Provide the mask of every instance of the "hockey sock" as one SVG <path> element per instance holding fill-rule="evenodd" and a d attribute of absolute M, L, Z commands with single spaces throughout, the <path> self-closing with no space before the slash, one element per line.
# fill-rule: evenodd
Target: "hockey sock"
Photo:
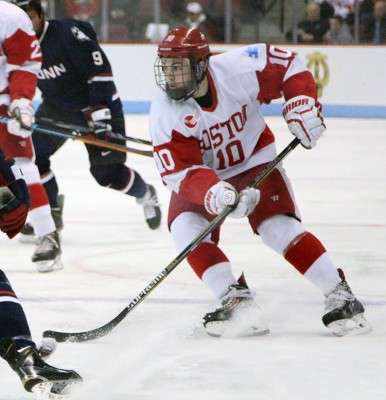
<path fill-rule="evenodd" d="M 231 269 L 231 264 L 225 255 L 217 245 L 213 243 L 203 242 L 189 254 L 187 259 L 189 264 L 197 275 L 208 287 L 212 291 L 216 298 L 220 298 L 225 293 L 229 286 L 237 281 L 233 275 Z"/>
<path fill-rule="evenodd" d="M 51 208 L 57 208 L 58 206 L 57 199 L 59 191 L 59 190 L 56 178 L 53 172 L 50 170 L 49 172 L 41 177 L 41 181 L 44 186 L 44 188 L 48 197 L 49 203 Z"/>
<path fill-rule="evenodd" d="M 147 185 L 140 175 L 134 170 L 122 164 L 118 164 L 110 167 L 107 174 L 105 170 L 100 169 L 100 171 L 94 167 L 94 171 L 93 174 L 98 183 L 103 186 L 107 186 L 111 189 L 117 190 L 130 196 L 137 197 L 143 197 L 145 194 L 147 189 Z"/>
<path fill-rule="evenodd" d="M 130 188 L 125 193 L 131 196 L 138 198 L 142 198 L 145 194 L 147 190 L 147 186 L 145 182 L 141 176 L 135 171 L 135 170 L 131 169 L 129 171 L 131 176 L 134 176 L 132 184 Z"/>
<path fill-rule="evenodd" d="M 55 230 L 55 225 L 50 210 L 48 198 L 44 188 L 40 180 L 40 175 L 37 166 L 30 159 L 20 158 L 15 159 L 17 164 L 22 170 L 29 192 L 31 204 L 29 214 L 29 218 L 32 225 L 37 236 L 40 237 L 52 232 Z"/>
<path fill-rule="evenodd" d="M 52 232 L 56 230 L 55 226 L 48 203 L 48 199 L 45 191 L 43 185 L 39 183 L 33 184 L 28 184 L 28 188 L 31 201 L 31 207 L 29 213 L 29 218 L 32 225 L 37 236 L 40 237 Z"/>
<path fill-rule="evenodd" d="M 323 245 L 314 235 L 309 232 L 304 232 L 291 241 L 283 253 L 284 257 L 288 261 L 302 274 L 315 285 L 321 289 L 324 294 L 331 292 L 340 281 L 336 266 L 332 262 Z"/>
<path fill-rule="evenodd" d="M 304 226 L 297 220 L 291 217 L 284 215 L 276 215 L 264 221 L 257 229 L 264 243 L 274 250 L 279 254 L 283 255 L 287 261 L 291 263 L 296 269 L 314 284 L 321 289 L 324 294 L 328 293 L 335 288 L 336 284 L 340 281 L 336 267 L 331 260 L 322 244 L 314 235 L 309 232 L 305 231 Z"/>
<path fill-rule="evenodd" d="M 18 342 L 20 342 L 20 347 L 31 344 L 32 343 L 30 330 L 23 309 L 4 272 L 0 270 L 0 339 L 9 338 L 13 338 Z"/>

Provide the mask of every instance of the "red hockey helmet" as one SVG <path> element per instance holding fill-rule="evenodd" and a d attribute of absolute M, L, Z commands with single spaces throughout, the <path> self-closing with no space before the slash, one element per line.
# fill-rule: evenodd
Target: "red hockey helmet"
<path fill-rule="evenodd" d="M 176 100 L 185 100 L 191 96 L 197 88 L 199 83 L 203 80 L 206 75 L 210 51 L 208 42 L 204 34 L 198 28 L 176 27 L 170 31 L 158 47 L 158 57 L 155 63 L 155 77 L 157 85 L 168 94 L 169 97 Z"/>

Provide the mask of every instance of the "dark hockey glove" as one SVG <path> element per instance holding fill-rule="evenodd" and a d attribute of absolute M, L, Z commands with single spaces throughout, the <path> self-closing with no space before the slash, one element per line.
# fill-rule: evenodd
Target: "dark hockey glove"
<path fill-rule="evenodd" d="M 100 139 L 104 140 L 108 140 L 111 136 L 112 127 L 111 124 L 111 113 L 110 109 L 105 106 L 91 106 L 84 109 L 83 108 L 83 112 L 88 125 L 91 129 L 94 134 Z"/>
<path fill-rule="evenodd" d="M 0 208 L 0 230 L 7 234 L 10 239 L 20 232 L 26 221 L 30 203 L 27 186 L 20 170 L 17 166 L 15 166 L 13 161 L 0 159 L 0 182 L 9 189 L 9 192 L 3 195 L 4 203 Z"/>

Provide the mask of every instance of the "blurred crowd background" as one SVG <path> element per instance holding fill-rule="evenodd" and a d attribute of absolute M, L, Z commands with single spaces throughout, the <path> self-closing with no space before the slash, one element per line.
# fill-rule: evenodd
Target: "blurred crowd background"
<path fill-rule="evenodd" d="M 42 0 L 50 18 L 71 17 L 92 22 L 102 42 L 157 42 L 164 37 L 169 28 L 179 25 L 184 25 L 198 27 L 205 32 L 211 42 L 224 43 L 252 43 L 257 42 L 347 45 L 354 44 L 386 44 L 386 0 L 203 0 L 195 2 L 179 0 Z"/>

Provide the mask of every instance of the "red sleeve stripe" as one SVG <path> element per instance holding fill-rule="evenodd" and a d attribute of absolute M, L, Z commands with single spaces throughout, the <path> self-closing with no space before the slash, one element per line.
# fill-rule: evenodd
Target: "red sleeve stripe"
<path fill-rule="evenodd" d="M 312 74 L 308 70 L 303 72 L 299 73 L 292 76 L 285 81 L 283 85 L 283 93 L 286 100 L 287 100 L 300 95 L 309 96 L 315 99 L 317 98 L 317 89 L 315 81 Z"/>
<path fill-rule="evenodd" d="M 37 81 L 37 76 L 29 72 L 23 71 L 12 71 L 9 77 L 9 86 L 11 99 L 23 98 L 27 98 L 32 100 L 35 94 L 36 87 Z"/>
<path fill-rule="evenodd" d="M 168 142 L 154 147 L 154 151 L 158 156 L 162 164 L 166 155 L 170 154 L 173 164 L 172 168 L 169 161 L 168 166 L 161 174 L 162 177 L 166 175 L 173 174 L 195 165 L 202 165 L 203 163 L 199 141 L 193 137 L 187 137 L 175 130 L 172 131 L 170 142 Z M 166 163 L 169 160 L 165 160 Z"/>
<path fill-rule="evenodd" d="M 8 64 L 13 65 L 22 65 L 29 61 L 40 62 L 42 61 L 42 56 L 38 42 L 35 35 L 31 35 L 24 31 L 19 28 L 16 32 L 6 39 L 3 43 L 3 49 L 6 56 Z"/>

